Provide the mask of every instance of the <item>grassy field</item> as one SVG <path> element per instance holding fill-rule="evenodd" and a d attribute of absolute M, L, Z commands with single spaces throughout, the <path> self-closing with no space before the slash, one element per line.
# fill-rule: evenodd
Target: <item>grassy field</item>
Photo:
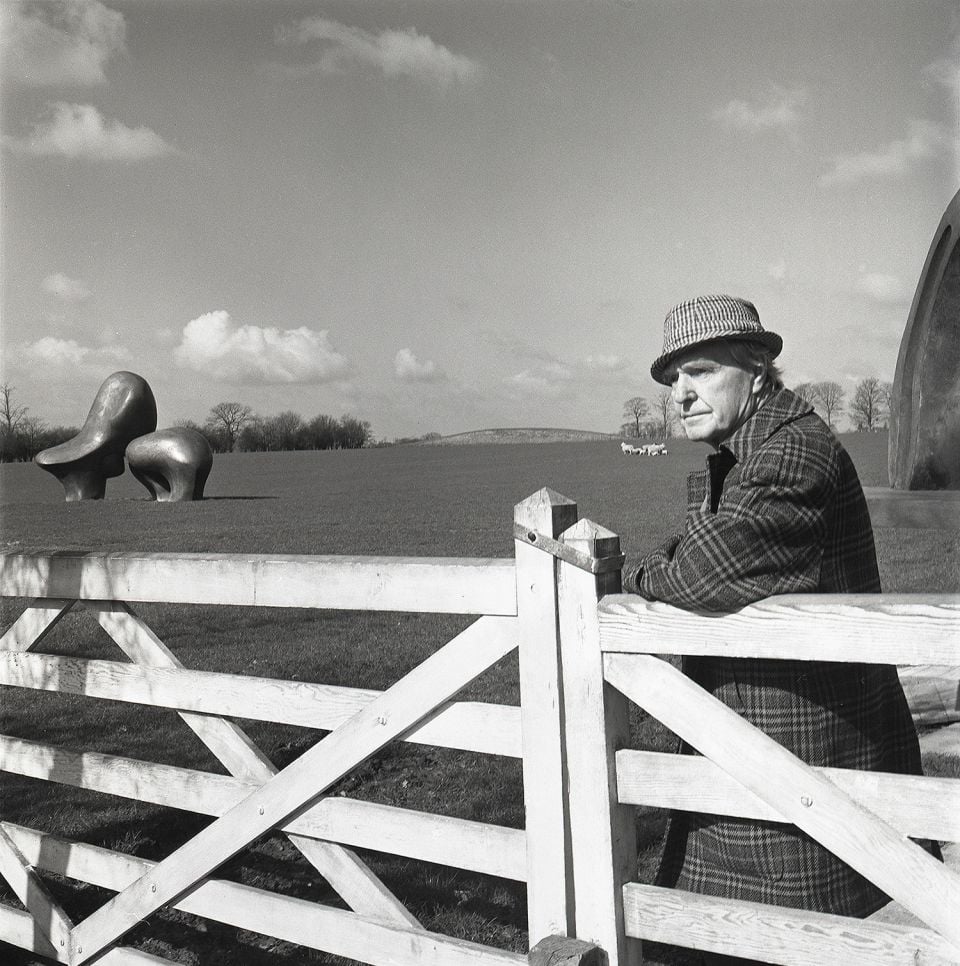
<path fill-rule="evenodd" d="M 704 448 L 678 440 L 667 458 L 624 458 L 615 442 L 384 448 L 375 450 L 218 456 L 202 503 L 155 505 L 130 475 L 110 482 L 106 501 L 66 505 L 58 482 L 32 465 L 0 465 L 0 543 L 6 551 L 53 549 L 489 556 L 512 556 L 512 506 L 544 484 L 578 501 L 581 513 L 620 533 L 627 554 L 649 549 L 682 523 L 685 473 L 702 464 Z M 468 623 L 466 617 L 144 605 L 136 609 L 187 667 L 377 688 L 385 688 Z M 518 762 L 416 746 L 391 746 L 333 789 L 337 793 L 516 827 L 523 824 Z M 173 713 L 49 694 L 5 692 L 0 713 L 0 730 L 13 736 L 221 772 L 221 768 Z M 151 858 L 162 857 L 205 824 L 193 815 L 3 776 L 2 818 Z M 514 883 L 371 853 L 364 857 L 429 929 L 514 949 L 525 949 L 523 890 Z M 130 941 L 179 962 L 213 964 L 340 963 L 344 960 L 210 925 L 179 914 L 162 913 L 130 935 Z M 956 534 L 878 530 L 878 547 L 885 590 L 954 591 L 960 588 Z M 221 875 L 293 895 L 338 903 L 314 871 L 277 837 L 269 837 L 233 860 Z M 87 614 L 67 616 L 43 646 L 49 652 L 113 658 L 119 653 Z M 279 766 L 300 754 L 320 736 L 297 729 L 244 721 L 244 727 Z M 886 435 L 844 437 L 866 485 L 886 484 Z M 516 703 L 516 660 L 506 660 L 469 688 L 471 699 Z M 639 811 L 640 879 L 650 880 L 659 852 L 665 817 L 653 810 Z M 104 900 L 106 894 L 51 879 L 51 886 L 77 918 Z M 653 723 L 637 715 L 634 735 L 639 746 L 669 749 L 672 739 Z M 650 962 L 684 963 L 684 954 L 653 949 Z M 3 625 L 8 627 L 23 602 L 3 602 Z M 40 962 L 0 947 L 2 963 Z"/>

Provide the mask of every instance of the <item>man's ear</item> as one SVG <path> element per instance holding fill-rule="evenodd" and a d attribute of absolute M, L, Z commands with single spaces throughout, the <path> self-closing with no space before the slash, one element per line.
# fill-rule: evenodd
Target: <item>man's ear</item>
<path fill-rule="evenodd" d="M 759 395 L 766 381 L 767 373 L 767 367 L 764 365 L 758 365 L 755 374 L 751 383 L 751 391 L 754 396 Z"/>

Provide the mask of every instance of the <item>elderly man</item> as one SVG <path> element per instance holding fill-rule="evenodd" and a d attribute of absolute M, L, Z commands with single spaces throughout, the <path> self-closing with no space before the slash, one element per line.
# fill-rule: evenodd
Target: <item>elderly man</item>
<path fill-rule="evenodd" d="M 624 570 L 625 590 L 685 608 L 714 611 L 729 610 L 772 595 L 807 592 L 879 592 L 880 584 L 870 519 L 856 471 L 846 451 L 809 404 L 785 388 L 774 361 L 782 347 L 782 338 L 762 327 L 754 305 L 742 299 L 715 294 L 677 304 L 666 318 L 663 351 L 650 368 L 654 379 L 670 387 L 687 437 L 711 445 L 706 468 L 688 479 L 688 511 L 684 531 Z M 873 665 L 701 657 L 683 659 L 683 670 L 706 690 L 811 765 L 920 774 L 919 742 L 894 667 Z M 708 894 L 859 917 L 872 913 L 888 900 L 877 888 L 794 826 L 698 813 L 677 813 L 672 817 L 657 884 Z M 737 961 L 707 956 L 708 964 Z"/>

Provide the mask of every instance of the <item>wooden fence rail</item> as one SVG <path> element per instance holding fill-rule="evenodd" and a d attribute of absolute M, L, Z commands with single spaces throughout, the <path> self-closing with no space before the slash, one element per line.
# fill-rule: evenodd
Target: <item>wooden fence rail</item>
<path fill-rule="evenodd" d="M 258 720 L 322 730 L 333 730 L 376 699 L 381 692 L 350 687 L 166 667 L 152 667 L 119 662 L 16 652 L 0 652 L 0 684 L 159 707 L 182 711 Z M 399 740 L 517 758 L 521 757 L 520 715 L 518 707 L 476 702 L 459 702 L 442 707 L 435 716 L 401 736 Z"/>
<path fill-rule="evenodd" d="M 371 964 L 483 966 L 528 962 L 528 957 L 428 931 L 352 849 L 374 850 L 525 883 L 531 964 L 555 962 L 628 966 L 642 962 L 642 939 L 791 964 L 845 960 L 850 964 L 960 961 L 960 880 L 906 837 L 960 841 L 960 780 L 809 768 L 696 686 L 660 655 L 686 654 L 895 664 L 960 666 L 960 595 L 802 595 L 770 599 L 725 616 L 694 613 L 620 594 L 617 535 L 579 516 L 574 502 L 545 488 L 515 507 L 515 559 L 481 559 L 122 553 L 33 553 L 0 555 L 2 595 L 27 599 L 22 612 L 0 638 L 0 686 L 167 709 L 180 716 L 226 770 L 226 775 L 0 734 L 0 771 L 206 816 L 213 820 L 172 854 L 154 862 L 0 820 L 0 870 L 24 908 L 0 904 L 0 939 L 64 963 L 148 964 L 166 960 L 122 944 L 128 930 L 164 906 Z M 479 619 L 384 691 L 186 668 L 134 609 L 140 602 L 464 614 Z M 923 926 L 905 927 L 686 894 L 637 883 L 633 807 L 642 804 L 789 822 L 812 834 L 918 916 Z M 522 759 L 525 828 L 518 829 L 326 794 L 331 786 L 393 740 Z M 346 901 L 349 912 L 216 878 L 218 867 L 260 835 L 282 833 Z M 112 638 L 126 661 L 39 653 L 44 638 L 71 609 L 83 609 Z M 328 733 L 285 767 L 278 769 L 238 724 L 237 718 L 315 729 Z M 957 516 L 957 501 L 873 493 L 881 525 L 942 525 Z M 520 707 L 456 699 L 461 689 L 518 646 Z M 630 750 L 629 702 L 639 704 L 702 752 L 702 758 Z M 47 890 L 40 873 L 60 874 L 116 894 L 77 924 Z"/>
<path fill-rule="evenodd" d="M 513 560 L 497 558 L 367 557 L 239 554 L 161 553 L 58 553 L 0 554 L 0 582 L 4 596 L 96 600 L 273 607 L 333 608 L 347 610 L 516 615 L 516 593 Z"/>

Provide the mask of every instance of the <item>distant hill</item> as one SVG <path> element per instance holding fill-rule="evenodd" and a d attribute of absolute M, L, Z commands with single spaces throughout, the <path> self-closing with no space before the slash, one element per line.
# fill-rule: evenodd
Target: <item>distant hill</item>
<path fill-rule="evenodd" d="M 415 445 L 467 445 L 489 443 L 543 443 L 577 441 L 620 440 L 618 435 L 591 431 L 556 428 L 491 428 L 450 435 L 417 440 Z"/>

